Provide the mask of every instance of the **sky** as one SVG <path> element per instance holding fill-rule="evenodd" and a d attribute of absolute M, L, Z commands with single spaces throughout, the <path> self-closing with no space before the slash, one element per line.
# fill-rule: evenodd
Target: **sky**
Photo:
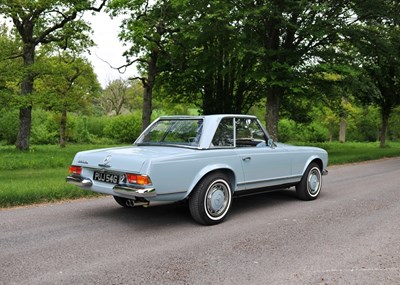
<path fill-rule="evenodd" d="M 92 65 L 100 83 L 103 88 L 107 86 L 110 81 L 117 79 L 126 79 L 137 75 L 134 67 L 128 68 L 126 72 L 122 74 L 111 67 L 118 68 L 126 63 L 125 59 L 122 55 L 126 48 L 123 45 L 118 39 L 118 35 L 120 30 L 119 26 L 122 18 L 116 18 L 112 19 L 105 12 L 101 12 L 94 15 L 90 13 L 84 13 L 84 19 L 90 23 L 93 31 L 93 39 L 96 45 L 96 46 L 90 49 L 90 53 L 86 55 Z M 6 20 L 0 16 L 0 24 L 5 22 L 12 27 L 11 20 Z"/>
<path fill-rule="evenodd" d="M 83 17 L 90 22 L 94 33 L 93 35 L 93 39 L 97 46 L 90 49 L 90 53 L 87 57 L 91 63 L 97 76 L 99 81 L 103 88 L 110 82 L 116 79 L 132 77 L 135 75 L 135 69 L 132 67 L 128 68 L 124 74 L 119 73 L 118 71 L 110 67 L 110 65 L 115 68 L 123 65 L 126 63 L 125 59 L 122 55 L 126 48 L 118 39 L 118 35 L 120 30 L 119 26 L 121 21 L 122 20 L 117 18 L 111 19 L 105 12 L 101 12 L 94 15 L 88 14 Z"/>

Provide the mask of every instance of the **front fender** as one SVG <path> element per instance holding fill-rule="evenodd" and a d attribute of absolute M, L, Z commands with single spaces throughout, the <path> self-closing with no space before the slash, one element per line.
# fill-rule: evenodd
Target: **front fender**
<path fill-rule="evenodd" d="M 312 162 L 318 160 L 318 164 L 321 166 L 321 170 L 322 172 L 325 167 L 323 161 L 323 160 L 320 156 L 316 155 L 311 155 L 313 156 L 309 157 L 303 168 L 302 173 L 303 174 L 304 174 L 307 168 L 310 164 Z"/>

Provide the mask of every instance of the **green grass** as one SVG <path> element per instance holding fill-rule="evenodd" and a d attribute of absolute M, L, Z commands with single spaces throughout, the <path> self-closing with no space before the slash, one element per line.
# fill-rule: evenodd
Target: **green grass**
<path fill-rule="evenodd" d="M 366 161 L 390 157 L 400 156 L 400 142 L 391 142 L 386 144 L 388 145 L 384 148 L 379 148 L 379 143 L 365 143 L 353 142 L 343 143 L 335 142 L 333 143 L 327 143 L 313 144 L 316 146 L 323 148 L 328 151 L 329 157 L 329 165 L 333 165 Z"/>
<path fill-rule="evenodd" d="M 57 146 L 32 146 L 29 151 L 23 152 L 18 151 L 12 146 L 0 146 L 0 207 L 7 207 L 18 206 L 37 203 L 51 202 L 68 199 L 74 199 L 99 195 L 90 191 L 86 191 L 65 182 L 65 178 L 68 174 L 68 168 L 74 156 L 78 151 L 106 147 L 110 146 L 98 145 L 71 145 L 63 149 Z"/>
<path fill-rule="evenodd" d="M 2 171 L 0 175 L 1 186 L 0 191 L 0 207 L 4 207 L 17 206 L 36 203 L 51 202 L 68 199 L 73 199 L 85 197 L 96 196 L 96 193 L 82 190 L 72 185 L 67 184 L 64 179 L 68 172 L 65 168 L 57 168 L 56 169 L 20 170 L 6 171 Z"/>
<path fill-rule="evenodd" d="M 98 194 L 88 191 L 82 190 L 75 186 L 66 183 L 65 178 L 68 173 L 68 168 L 77 151 L 106 147 L 110 146 L 98 145 L 69 145 L 66 149 L 62 149 L 57 146 L 32 146 L 30 151 L 24 152 L 19 152 L 12 146 L 0 146 L 0 207 L 8 207 L 47 202 L 53 202 L 68 199 L 97 196 Z M 326 149 L 329 154 L 329 165 L 341 164 L 355 162 L 378 159 L 388 157 L 400 156 L 400 143 L 389 143 L 386 148 L 380 149 L 378 143 L 322 143 L 313 145 Z"/>
<path fill-rule="evenodd" d="M 31 146 L 29 151 L 19 151 L 13 146 L 0 146 L 0 170 L 34 169 L 53 168 L 64 168 L 69 166 L 75 154 L 79 151 L 106 147 L 110 147 L 112 146 L 98 145 L 70 145 L 65 148 L 61 148 L 55 145 L 43 145 L 41 146 Z"/>

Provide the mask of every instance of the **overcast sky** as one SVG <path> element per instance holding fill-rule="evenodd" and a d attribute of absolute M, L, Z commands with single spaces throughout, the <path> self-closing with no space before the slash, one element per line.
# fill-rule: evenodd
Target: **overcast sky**
<path fill-rule="evenodd" d="M 110 67 L 110 65 L 116 68 L 121 66 L 126 63 L 125 59 L 122 55 L 125 50 L 122 43 L 119 42 L 118 38 L 120 19 L 111 19 L 105 12 L 101 12 L 94 15 L 86 12 L 84 18 L 91 23 L 92 28 L 94 32 L 93 39 L 97 46 L 90 49 L 90 54 L 86 55 L 93 66 L 94 70 L 98 77 L 100 84 L 104 87 L 111 81 L 115 79 L 123 78 L 123 79 L 137 75 L 134 67 L 129 68 L 124 74 L 119 73 L 118 71 Z M 5 22 L 12 27 L 12 23 L 10 19 L 5 20 L 4 18 L 0 16 L 0 24 Z"/>
<path fill-rule="evenodd" d="M 87 56 L 93 66 L 99 81 L 104 88 L 107 84 L 107 83 L 115 79 L 133 77 L 135 72 L 134 68 L 130 68 L 123 74 L 119 73 L 118 71 L 111 68 L 110 65 L 114 67 L 119 67 L 126 63 L 125 59 L 122 55 L 125 50 L 122 43 L 119 42 L 118 37 L 120 21 L 119 19 L 111 19 L 108 15 L 103 12 L 97 13 L 93 16 L 89 14 L 85 15 L 85 19 L 92 23 L 92 28 L 94 32 L 93 39 L 97 45 L 90 49 L 91 54 Z"/>

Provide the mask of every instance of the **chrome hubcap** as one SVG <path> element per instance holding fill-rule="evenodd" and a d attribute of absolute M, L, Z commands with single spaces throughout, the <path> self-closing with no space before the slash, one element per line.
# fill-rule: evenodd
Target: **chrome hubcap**
<path fill-rule="evenodd" d="M 321 174 L 319 170 L 320 169 L 315 168 L 311 170 L 308 179 L 308 190 L 310 194 L 310 195 L 314 195 L 318 193 L 320 188 Z"/>
<path fill-rule="evenodd" d="M 211 208 L 213 211 L 217 211 L 221 209 L 223 207 L 224 203 L 224 192 L 220 190 L 217 190 L 212 194 L 211 199 Z"/>
<path fill-rule="evenodd" d="M 230 196 L 230 191 L 229 187 L 224 180 L 218 180 L 211 185 L 208 190 L 205 202 L 206 209 L 208 214 L 212 217 L 219 217 L 225 213 L 227 208 L 229 204 Z"/>

